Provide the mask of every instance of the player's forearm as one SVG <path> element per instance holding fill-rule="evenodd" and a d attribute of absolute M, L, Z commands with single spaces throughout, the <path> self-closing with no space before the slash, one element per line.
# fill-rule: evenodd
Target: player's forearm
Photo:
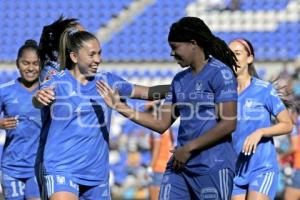
<path fill-rule="evenodd" d="M 201 135 L 197 138 L 193 140 L 189 143 L 188 144 L 187 143 L 189 152 L 191 152 L 197 150 L 201 150 L 205 148 L 209 147 L 215 144 L 221 140 L 228 136 L 235 130 L 236 126 L 236 120 L 221 120 L 215 127 L 211 129 L 207 132 Z"/>
<path fill-rule="evenodd" d="M 120 103 L 115 106 L 115 110 L 116 110 L 121 114 L 127 118 L 128 118 L 137 123 L 148 128 L 161 134 L 166 131 L 168 127 L 163 123 L 163 120 L 157 119 L 150 113 L 142 112 L 137 111 L 131 108 L 126 104 L 122 103 Z"/>
<path fill-rule="evenodd" d="M 151 100 L 155 100 L 164 99 L 170 88 L 170 85 L 157 85 L 159 86 L 155 86 L 149 87 L 148 95 L 148 99 Z"/>
<path fill-rule="evenodd" d="M 269 127 L 263 128 L 256 130 L 261 132 L 262 137 L 269 137 L 281 135 L 290 133 L 292 131 L 293 127 L 292 121 L 290 116 L 287 110 L 284 110 L 277 114 L 276 119 L 278 122 L 274 125 Z"/>
<path fill-rule="evenodd" d="M 270 127 L 266 128 L 259 129 L 263 132 L 262 133 L 263 137 L 268 137 L 277 136 L 281 135 L 288 134 L 292 131 L 292 123 L 288 121 L 284 122 L 280 122 Z"/>
<path fill-rule="evenodd" d="M 131 98 L 137 99 L 152 100 L 157 100 L 165 98 L 166 95 L 169 90 L 170 86 L 171 85 L 162 85 L 147 87 L 139 85 L 135 85 L 134 88 Z"/>

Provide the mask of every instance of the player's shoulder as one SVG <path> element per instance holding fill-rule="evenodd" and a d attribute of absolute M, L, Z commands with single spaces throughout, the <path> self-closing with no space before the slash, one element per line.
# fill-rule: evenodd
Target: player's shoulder
<path fill-rule="evenodd" d="M 180 80 L 186 77 L 187 75 L 187 74 L 191 73 L 190 70 L 190 68 L 183 70 L 179 72 L 176 74 L 175 75 L 173 79 L 175 81 Z"/>
<path fill-rule="evenodd" d="M 15 86 L 16 82 L 16 80 L 13 80 L 3 83 L 0 84 L 0 88 L 1 90 L 10 88 Z"/>
<path fill-rule="evenodd" d="M 212 82 L 212 84 L 217 82 L 224 81 L 225 85 L 232 84 L 237 84 L 236 81 L 236 79 L 233 70 L 225 64 L 219 60 L 211 56 L 209 59 L 209 62 L 206 64 L 209 66 L 206 66 L 207 78 L 208 79 Z"/>
<path fill-rule="evenodd" d="M 120 79 L 118 78 L 120 77 L 110 72 L 106 71 L 100 71 L 102 72 L 97 72 L 95 75 L 96 80 L 101 80 L 108 83 L 114 82 L 116 79 Z"/>
<path fill-rule="evenodd" d="M 52 61 L 48 61 L 48 63 L 47 61 L 43 68 L 43 70 L 49 71 L 47 70 L 53 70 L 60 71 L 61 70 L 60 65 L 56 62 Z"/>
<path fill-rule="evenodd" d="M 59 80 L 64 78 L 67 77 L 68 73 L 67 70 L 62 70 L 60 71 L 59 71 L 55 74 L 52 76 L 50 80 L 53 80 L 51 79 L 55 80 Z"/>
<path fill-rule="evenodd" d="M 209 69 L 213 74 L 217 74 L 219 73 L 223 75 L 224 76 L 225 74 L 225 76 L 230 74 L 233 75 L 232 69 L 231 69 L 225 64 L 219 60 L 211 56 L 210 56 L 209 60 L 207 64 L 209 68 Z"/>
<path fill-rule="evenodd" d="M 127 80 L 126 80 L 114 73 L 113 73 L 106 71 L 100 71 L 102 72 L 97 72 L 95 76 L 96 80 L 101 80 L 108 83 L 109 84 L 122 83 L 126 83 L 124 82 L 128 83 Z"/>
<path fill-rule="evenodd" d="M 262 80 L 258 78 L 253 77 L 252 79 L 253 83 L 256 88 L 260 88 L 266 90 L 272 88 L 272 84 L 270 82 L 263 80 Z"/>
<path fill-rule="evenodd" d="M 49 85 L 62 81 L 64 81 L 66 76 L 67 76 L 66 70 L 62 70 L 58 72 L 57 73 L 52 75 L 53 76 L 49 76 L 46 80 L 45 78 L 41 83 L 40 82 L 41 86 L 45 86 Z"/>
<path fill-rule="evenodd" d="M 116 75 L 110 72 L 106 71 L 98 71 L 95 76 L 97 78 L 106 78 L 104 77 L 108 78 L 111 77 L 116 76 Z"/>

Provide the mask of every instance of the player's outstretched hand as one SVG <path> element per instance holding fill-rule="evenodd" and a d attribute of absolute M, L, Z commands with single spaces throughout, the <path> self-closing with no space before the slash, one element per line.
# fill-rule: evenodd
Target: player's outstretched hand
<path fill-rule="evenodd" d="M 113 90 L 108 84 L 103 81 L 97 81 L 96 85 L 98 93 L 102 96 L 103 99 L 108 106 L 113 109 L 116 109 L 116 105 L 121 103 L 120 97 L 117 90 Z"/>

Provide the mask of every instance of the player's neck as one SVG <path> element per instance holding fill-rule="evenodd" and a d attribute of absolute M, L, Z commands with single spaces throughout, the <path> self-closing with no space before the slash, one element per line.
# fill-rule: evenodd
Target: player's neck
<path fill-rule="evenodd" d="M 33 82 L 28 82 L 23 79 L 19 79 L 20 84 L 29 91 L 31 91 L 37 88 L 39 84 L 38 80 Z"/>
<path fill-rule="evenodd" d="M 88 83 L 88 81 L 84 75 L 80 73 L 80 71 L 76 68 L 74 68 L 70 70 L 70 74 L 79 82 L 84 85 Z"/>
<path fill-rule="evenodd" d="M 241 74 L 237 77 L 238 85 L 238 93 L 240 93 L 250 85 L 251 81 L 251 76 L 247 73 L 243 73 L 245 74 Z"/>
<path fill-rule="evenodd" d="M 194 75 L 198 74 L 204 67 L 208 62 L 208 59 L 205 59 L 204 52 L 202 55 L 197 57 L 194 63 L 191 66 L 193 76 Z"/>

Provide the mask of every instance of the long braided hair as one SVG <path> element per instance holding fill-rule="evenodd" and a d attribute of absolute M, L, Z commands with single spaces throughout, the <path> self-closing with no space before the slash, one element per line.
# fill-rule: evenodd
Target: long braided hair
<path fill-rule="evenodd" d="M 235 71 L 238 67 L 234 53 L 230 50 L 226 43 L 221 39 L 215 36 L 204 22 L 204 21 L 199 18 L 195 17 L 183 17 L 178 21 L 172 24 L 169 34 L 168 39 L 169 42 L 189 42 L 194 39 L 197 43 L 197 45 L 203 48 L 206 59 L 211 55 L 221 61 L 225 64 L 232 69 L 233 73 L 236 75 Z"/>

